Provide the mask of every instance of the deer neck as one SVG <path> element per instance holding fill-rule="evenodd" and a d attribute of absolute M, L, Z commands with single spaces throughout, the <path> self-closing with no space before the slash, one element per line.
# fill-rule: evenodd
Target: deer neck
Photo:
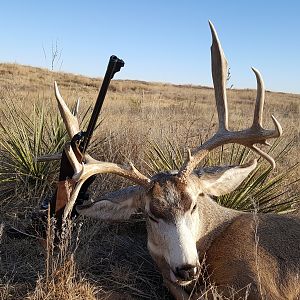
<path fill-rule="evenodd" d="M 239 211 L 238 211 L 221 206 L 208 196 L 206 196 L 199 201 L 199 217 L 201 221 L 201 228 L 199 236 L 197 241 L 197 245 L 198 253 L 200 258 L 204 256 L 206 251 L 208 250 L 213 240 L 223 232 L 233 221 L 237 217 L 244 213 Z"/>

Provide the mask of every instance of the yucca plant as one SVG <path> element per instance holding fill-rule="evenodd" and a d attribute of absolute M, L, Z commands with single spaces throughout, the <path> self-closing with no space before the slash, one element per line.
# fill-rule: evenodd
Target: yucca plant
<path fill-rule="evenodd" d="M 184 158 L 184 151 L 179 146 L 174 144 L 167 138 L 162 148 L 157 142 L 149 141 L 146 153 L 146 158 L 148 158 L 144 162 L 150 171 L 150 173 L 155 173 L 163 171 L 171 170 L 175 170 L 179 169 L 183 162 Z"/>
<path fill-rule="evenodd" d="M 46 119 L 46 113 L 42 105 L 33 104 L 32 110 L 29 114 L 17 108 L 12 101 L 5 101 L 5 107 L 1 110 L 0 133 L 0 148 L 1 154 L 0 161 L 1 165 L 0 176 L 0 187 L 2 204 L 12 198 L 23 199 L 29 204 L 41 197 L 50 190 L 59 166 L 59 161 L 47 162 L 37 162 L 36 158 L 44 154 L 60 152 L 66 140 L 66 132 L 62 123 L 58 115 L 54 114 L 48 114 Z"/>
<path fill-rule="evenodd" d="M 63 122 L 59 114 L 53 108 L 49 114 L 49 105 L 39 104 L 33 104 L 31 112 L 28 113 L 15 106 L 14 102 L 3 99 L 4 106 L 0 112 L 1 117 L 0 122 L 0 162 L 1 166 L 0 173 L 0 205 L 5 205 L 14 199 L 23 206 L 26 201 L 26 208 L 35 205 L 52 190 L 59 170 L 60 161 L 37 162 L 37 158 L 44 155 L 49 155 L 61 152 L 65 143 L 68 138 Z M 84 128 L 87 124 L 90 107 L 88 107 L 81 117 L 81 127 Z M 97 147 L 99 142 L 93 141 L 88 149 L 91 154 Z M 101 122 L 100 120 L 95 128 L 97 129 Z M 73 109 L 75 112 L 76 103 Z M 48 107 L 46 112 L 44 107 Z"/>
<path fill-rule="evenodd" d="M 255 210 L 259 212 L 268 212 L 285 213 L 293 210 L 294 205 L 300 201 L 300 195 L 293 191 L 293 185 L 300 179 L 294 177 L 295 171 L 298 166 L 298 163 L 291 167 L 287 168 L 276 174 L 271 172 L 271 167 L 259 158 L 257 167 L 252 173 L 241 185 L 238 189 L 229 194 L 216 198 L 217 202 L 227 207 L 245 211 L 250 211 Z M 150 141 L 146 154 L 147 161 L 144 162 L 148 168 L 150 173 L 173 170 L 179 169 L 185 158 L 183 149 L 167 140 L 161 145 Z M 224 165 L 237 165 L 243 163 L 253 155 L 248 148 L 235 144 L 222 147 L 211 152 L 203 162 L 203 166 Z M 293 144 L 292 141 L 286 142 L 283 138 L 278 138 L 268 152 L 277 160 L 278 160 L 291 150 Z"/>
<path fill-rule="evenodd" d="M 0 162 L 1 166 L 0 173 L 0 205 L 5 205 L 9 203 L 11 199 L 15 199 L 15 203 L 20 203 L 23 207 L 25 202 L 27 208 L 37 204 L 43 198 L 52 191 L 58 174 L 60 164 L 60 160 L 43 162 L 38 162 L 37 158 L 44 155 L 49 155 L 61 152 L 65 143 L 69 139 L 62 120 L 59 114 L 53 109 L 49 114 L 49 105 L 47 105 L 48 110 L 46 112 L 44 103 L 37 104 L 33 104 L 31 112 L 27 113 L 16 107 L 13 101 L 6 101 L 4 98 L 4 107 L 0 112 L 1 116 L 0 123 Z M 85 127 L 87 123 L 90 107 L 88 107 L 81 117 L 81 127 Z M 92 142 L 89 148 L 89 152 L 92 153 L 103 140 Z M 97 129 L 101 122 L 100 120 L 95 128 Z M 73 108 L 75 112 L 76 103 Z"/>

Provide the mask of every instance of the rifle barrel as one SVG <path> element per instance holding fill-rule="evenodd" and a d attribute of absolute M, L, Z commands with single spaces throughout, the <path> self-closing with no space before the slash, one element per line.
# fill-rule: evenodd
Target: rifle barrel
<path fill-rule="evenodd" d="M 110 58 L 106 72 L 95 104 L 90 121 L 86 130 L 82 147 L 82 153 L 85 153 L 88 146 L 94 130 L 96 125 L 97 121 L 99 115 L 106 95 L 110 82 L 113 77 L 115 73 L 119 72 L 122 66 L 123 68 L 124 64 L 124 61 L 113 54 Z"/>

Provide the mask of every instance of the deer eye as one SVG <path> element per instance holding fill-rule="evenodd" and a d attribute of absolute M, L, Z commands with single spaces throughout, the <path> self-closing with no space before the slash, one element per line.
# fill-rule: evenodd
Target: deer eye
<path fill-rule="evenodd" d="M 149 215 L 148 214 L 149 219 L 153 222 L 158 223 L 158 220 L 157 220 L 153 217 Z"/>
<path fill-rule="evenodd" d="M 194 213 L 197 207 L 197 204 L 195 204 L 192 208 L 191 212 Z"/>

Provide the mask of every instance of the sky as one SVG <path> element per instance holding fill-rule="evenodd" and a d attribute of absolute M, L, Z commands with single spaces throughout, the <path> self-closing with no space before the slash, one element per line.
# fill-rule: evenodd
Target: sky
<path fill-rule="evenodd" d="M 103 78 L 110 55 L 114 54 L 125 60 L 125 67 L 114 77 L 118 79 L 128 79 L 185 84 L 212 86 L 210 66 L 210 52 L 211 38 L 208 23 L 208 19 L 213 22 L 217 31 L 229 64 L 231 75 L 230 84 L 235 88 L 255 88 L 256 84 L 255 78 L 250 68 L 255 66 L 262 74 L 267 90 L 300 93 L 300 1 L 296 0 L 241 0 L 215 1 L 189 0 L 116 0 L 106 1 L 78 0 L 66 1 L 0 0 L 0 62 L 18 63 L 51 69 L 52 49 L 57 49 L 59 55 L 55 58 L 53 70 L 62 71 Z"/>

